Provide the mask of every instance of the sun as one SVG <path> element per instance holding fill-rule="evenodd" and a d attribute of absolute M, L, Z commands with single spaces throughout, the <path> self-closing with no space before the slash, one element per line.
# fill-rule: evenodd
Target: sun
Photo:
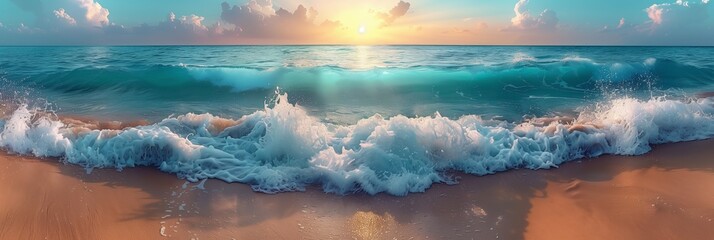
<path fill-rule="evenodd" d="M 358 29 L 358 33 L 360 34 L 364 34 L 366 33 L 366 29 L 364 25 L 360 25 L 360 27 Z"/>

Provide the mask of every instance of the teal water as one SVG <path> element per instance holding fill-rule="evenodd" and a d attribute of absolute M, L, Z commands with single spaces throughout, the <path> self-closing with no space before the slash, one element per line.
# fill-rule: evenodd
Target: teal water
<path fill-rule="evenodd" d="M 667 91 L 671 94 L 689 93 L 714 89 L 714 48 L 634 47 L 508 47 L 434 46 L 227 46 L 219 47 L 0 47 L 0 76 L 4 81 L 32 89 L 32 93 L 57 105 L 60 111 L 71 114 L 139 118 L 159 120 L 172 114 L 199 113 L 207 112 L 226 117 L 238 117 L 259 110 L 278 86 L 288 93 L 291 101 L 304 107 L 313 115 L 340 123 L 353 123 L 357 120 L 378 113 L 385 115 L 427 116 L 437 112 L 453 118 L 469 114 L 500 116 L 515 121 L 526 115 L 544 115 L 554 112 L 565 111 L 600 100 L 615 91 L 633 95 L 648 95 L 652 91 Z"/>
<path fill-rule="evenodd" d="M 403 46 L 152 46 L 148 47 L 0 47 L 0 99 L 5 111 L 0 118 L 0 147 L 15 153 L 54 157 L 92 169 L 152 166 L 193 181 L 208 178 L 250 184 L 256 191 L 275 192 L 301 190 L 309 184 L 321 185 L 326 191 L 342 194 L 354 192 L 404 194 L 423 191 L 434 183 L 456 183 L 447 173 L 457 171 L 479 175 L 517 168 L 549 168 L 574 159 L 610 154 L 643 154 L 654 144 L 709 138 L 714 134 L 714 109 L 710 99 L 693 97 L 700 93 L 714 90 L 714 48 L 662 47 L 552 47 Z M 77 126 L 59 119 L 63 116 L 79 116 L 83 119 L 130 121 L 146 118 L 148 125 L 115 130 Z"/>

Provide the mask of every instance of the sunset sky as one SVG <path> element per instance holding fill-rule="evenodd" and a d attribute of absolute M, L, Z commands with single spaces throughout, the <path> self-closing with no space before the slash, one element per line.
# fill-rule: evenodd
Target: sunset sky
<path fill-rule="evenodd" d="M 714 10 L 708 0 L 677 1 L 673 0 L 511 0 L 414 0 L 398 1 L 372 0 L 350 1 L 316 0 L 119 0 L 0 0 L 0 45 L 64 45 L 211 44 L 446 44 L 551 45 L 714 45 Z"/>

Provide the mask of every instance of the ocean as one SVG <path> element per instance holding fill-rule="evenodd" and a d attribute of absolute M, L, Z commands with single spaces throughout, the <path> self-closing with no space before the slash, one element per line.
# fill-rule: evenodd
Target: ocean
<path fill-rule="evenodd" d="M 434 183 L 458 184 L 457 174 L 487 175 L 514 169 L 548 169 L 573 160 L 609 154 L 636 155 L 647 153 L 653 145 L 714 137 L 714 99 L 703 97 L 714 90 L 714 48 L 696 47 L 451 46 L 138 46 L 134 47 L 0 47 L 0 147 L 11 153 L 52 158 L 84 167 L 89 172 L 95 168 L 153 167 L 191 181 L 213 178 L 251 185 L 255 191 L 270 193 L 305 190 L 309 186 L 319 186 L 326 192 L 340 194 L 356 193 L 404 195 L 427 190 Z"/>

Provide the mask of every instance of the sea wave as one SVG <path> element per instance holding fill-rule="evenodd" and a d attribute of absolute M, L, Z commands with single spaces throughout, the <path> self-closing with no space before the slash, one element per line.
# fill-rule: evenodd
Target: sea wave
<path fill-rule="evenodd" d="M 248 92 L 252 91 L 269 92 L 278 87 L 290 92 L 309 92 L 319 95 L 348 92 L 392 92 L 397 91 L 420 92 L 461 92 L 488 95 L 497 90 L 515 93 L 530 90 L 557 92 L 587 92 L 614 85 L 620 88 L 645 89 L 655 87 L 664 88 L 683 88 L 709 85 L 714 77 L 714 69 L 693 66 L 665 59 L 644 58 L 642 62 L 602 64 L 582 57 L 567 57 L 559 61 L 537 61 L 522 59 L 509 63 L 489 65 L 455 66 L 414 66 L 407 68 L 388 68 L 350 69 L 333 66 L 262 68 L 248 68 L 228 66 L 212 66 L 179 64 L 129 68 L 105 67 L 101 68 L 87 67 L 37 75 L 24 81 L 37 87 L 59 91 L 65 94 L 82 94 L 104 91 L 137 94 L 145 94 L 161 97 L 199 96 L 233 95 L 238 92 Z"/>
<path fill-rule="evenodd" d="M 482 119 L 476 115 L 467 115 L 455 120 L 439 115 L 412 118 L 403 116 L 385 117 L 378 115 L 363 119 L 352 125 L 336 125 L 323 122 L 309 115 L 302 107 L 288 102 L 287 93 L 277 93 L 275 98 L 261 110 L 237 119 L 226 119 L 207 114 L 189 114 L 167 118 L 157 123 L 118 129 L 97 129 L 89 125 L 60 119 L 42 109 L 21 105 L 0 122 L 0 146 L 12 152 L 43 157 L 57 157 L 67 162 L 83 166 L 89 170 L 96 168 L 123 168 L 149 165 L 191 181 L 209 178 L 250 184 L 254 190 L 269 193 L 304 190 L 308 185 L 320 185 L 327 192 L 341 194 L 360 192 L 375 194 L 383 192 L 399 196 L 414 192 L 422 192 L 435 183 L 457 183 L 449 174 L 455 171 L 469 174 L 482 175 L 518 168 L 547 169 L 571 160 L 608 154 L 629 155 L 644 154 L 655 144 L 710 138 L 714 133 L 714 101 L 710 99 L 667 99 L 662 97 L 645 100 L 618 98 L 604 101 L 572 118 L 535 119 L 519 123 Z"/>

